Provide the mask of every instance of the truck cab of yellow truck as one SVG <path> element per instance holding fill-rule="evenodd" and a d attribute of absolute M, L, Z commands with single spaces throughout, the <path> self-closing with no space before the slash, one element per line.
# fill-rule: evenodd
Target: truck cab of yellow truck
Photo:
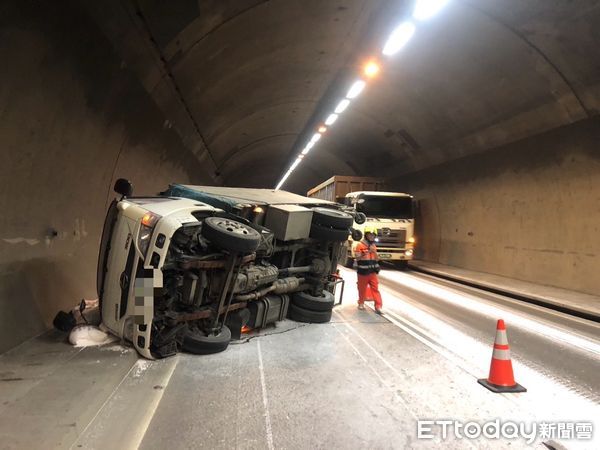
<path fill-rule="evenodd" d="M 407 193 L 372 191 L 357 191 L 346 194 L 343 203 L 366 215 L 367 220 L 362 224 L 354 223 L 353 228 L 363 232 L 365 228 L 376 229 L 376 243 L 380 260 L 388 261 L 402 269 L 406 268 L 408 261 L 412 259 L 415 245 L 414 228 L 414 204 L 413 197 Z M 347 266 L 351 266 L 355 257 L 355 250 L 358 242 L 350 238 L 348 244 Z"/>
<path fill-rule="evenodd" d="M 414 234 L 415 218 L 415 202 L 412 195 L 399 192 L 386 192 L 385 187 L 385 181 L 380 178 L 335 175 L 309 191 L 306 196 L 341 203 L 366 216 L 366 221 L 361 223 L 355 221 L 353 225 L 354 230 L 364 231 L 365 227 L 377 230 L 376 243 L 380 260 L 389 261 L 399 268 L 404 269 L 413 257 L 416 241 Z M 350 237 L 347 243 L 345 254 L 341 255 L 340 263 L 352 268 L 355 256 L 355 249 L 360 240 L 358 232 L 351 233 L 356 239 Z"/>

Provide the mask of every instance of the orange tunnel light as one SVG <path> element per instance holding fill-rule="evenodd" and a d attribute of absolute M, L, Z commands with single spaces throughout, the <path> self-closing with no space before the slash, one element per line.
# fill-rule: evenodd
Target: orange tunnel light
<path fill-rule="evenodd" d="M 363 68 L 363 72 L 364 74 L 367 78 L 371 78 L 375 77 L 379 73 L 381 68 L 379 64 L 376 61 L 372 60 L 366 63 Z"/>

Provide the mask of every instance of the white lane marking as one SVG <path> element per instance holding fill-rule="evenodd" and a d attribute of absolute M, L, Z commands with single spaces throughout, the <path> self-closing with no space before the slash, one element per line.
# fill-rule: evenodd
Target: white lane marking
<path fill-rule="evenodd" d="M 395 389 L 386 382 L 380 374 L 368 361 L 348 338 L 345 334 L 338 330 L 336 324 L 333 324 L 334 329 L 342 336 L 353 349 L 356 354 L 364 361 L 367 366 L 379 379 L 382 384 L 392 392 L 394 396 L 402 403 L 410 414 L 417 422 L 421 419 L 410 409 L 409 405 L 405 399 L 397 393 L 397 390 Z M 375 349 L 354 329 L 355 334 L 368 345 L 367 346 L 381 358 L 389 368 L 397 374 L 400 372 L 378 354 L 380 353 Z M 337 311 L 333 311 L 342 318 L 344 324 L 347 325 L 348 323 L 343 315 Z M 467 446 L 471 448 L 476 448 L 475 444 L 469 441 L 466 441 Z M 435 443 L 439 443 L 436 439 Z M 370 308 L 374 310 L 371 306 Z"/>
<path fill-rule="evenodd" d="M 175 356 L 175 361 L 167 372 L 162 380 L 158 383 L 165 388 L 158 390 L 152 401 L 147 408 L 146 413 L 140 422 L 139 428 L 135 431 L 133 436 L 132 436 L 130 445 L 122 448 L 134 448 L 138 449 L 146 433 L 159 405 L 161 400 L 179 361 L 179 356 Z"/>
<path fill-rule="evenodd" d="M 406 319 L 386 309 L 383 316 L 387 320 L 442 356 L 449 360 L 466 372 L 476 378 L 480 378 L 477 374 L 480 372 L 479 365 L 469 365 L 465 359 L 461 358 L 451 351 L 437 339 L 415 322 Z M 415 318 L 422 322 L 427 323 L 424 318 L 429 317 L 434 318 L 431 314 L 420 310 L 396 296 L 392 290 L 384 286 L 379 287 L 385 294 L 383 299 L 389 298 L 398 302 L 403 305 L 404 309 L 410 310 L 411 315 L 415 314 Z M 435 327 L 438 331 L 442 325 L 451 328 L 442 321 L 436 320 Z M 366 302 L 365 306 L 374 311 L 374 308 Z M 333 310 L 339 315 L 344 318 L 337 310 Z M 476 342 L 475 340 L 464 337 L 471 341 Z M 465 344 L 463 341 L 459 344 Z"/>
<path fill-rule="evenodd" d="M 572 421 L 576 420 L 589 422 L 591 418 L 597 417 L 598 405 L 595 401 L 579 394 L 560 380 L 547 376 L 523 362 L 512 360 L 520 382 L 529 389 L 526 395 L 521 397 L 520 394 L 504 394 L 501 399 L 518 406 L 523 412 L 525 420 L 549 421 L 547 420 Z M 467 351 L 470 347 L 483 349 L 483 344 L 468 338 L 459 346 L 452 346 L 455 350 L 460 348 L 470 356 L 468 360 L 454 353 L 452 349 L 446 348 L 443 342 L 451 339 L 446 336 L 446 331 L 442 329 L 440 338 L 438 339 L 425 332 L 425 336 L 421 336 L 410 328 L 422 330 L 411 322 L 393 312 L 386 310 L 384 317 L 397 326 L 468 373 L 476 378 L 481 378 L 486 372 L 478 369 L 479 364 L 474 361 L 471 355 L 478 352 Z M 592 419 L 595 428 L 600 426 L 600 421 Z M 556 405 L 561 405 L 557 410 Z M 399 300 L 397 296 L 392 298 Z M 568 416 L 563 415 L 567 411 Z M 369 304 L 368 308 L 373 309 Z M 472 344 L 467 343 L 472 340 Z"/>
<path fill-rule="evenodd" d="M 600 356 L 600 344 L 572 332 L 566 332 L 556 327 L 552 324 L 532 320 L 502 308 L 494 306 L 469 294 L 462 294 L 448 287 L 441 288 L 430 282 L 419 280 L 404 274 L 382 272 L 382 277 L 434 297 L 458 307 L 478 312 L 492 318 L 504 318 L 506 322 L 514 324 L 533 332 L 568 344 L 579 349 L 592 353 L 596 357 Z"/>
<path fill-rule="evenodd" d="M 377 377 L 380 381 L 387 389 L 391 391 L 394 396 L 404 405 L 406 409 L 415 420 L 419 420 L 417 415 L 411 410 L 408 404 L 403 397 L 400 396 L 395 389 L 386 382 L 381 375 L 368 361 L 356 347 L 348 338 L 348 337 L 337 328 L 336 324 L 333 324 L 333 328 L 340 334 L 353 349 L 356 354 L 361 358 L 366 365 Z"/>
<path fill-rule="evenodd" d="M 444 347 L 436 342 L 435 338 L 430 335 L 423 329 L 417 325 L 388 310 L 384 313 L 384 317 L 393 324 L 445 358 L 452 362 L 469 374 L 478 379 L 478 369 L 467 364 L 468 363 Z M 372 309 L 369 305 L 368 307 Z"/>
<path fill-rule="evenodd" d="M 237 365 L 235 368 L 235 372 L 237 372 L 236 402 L 240 406 L 242 403 L 240 394 L 242 390 L 242 374 L 246 372 L 244 372 L 242 366 L 242 354 L 240 350 L 241 346 L 234 349 L 237 354 Z M 236 419 L 235 424 L 236 428 L 235 443 L 236 441 L 235 447 L 236 449 L 240 448 L 240 425 L 242 422 L 241 418 L 241 414 L 242 408 L 237 407 L 236 410 Z"/>
<path fill-rule="evenodd" d="M 260 378 L 261 383 L 263 404 L 265 412 L 264 414 L 265 420 L 267 442 L 269 450 L 274 450 L 273 438 L 272 429 L 269 410 L 266 386 L 262 356 L 260 340 L 257 340 L 257 347 L 259 364 Z"/>
<path fill-rule="evenodd" d="M 557 421 L 580 422 L 592 422 L 595 429 L 600 429 L 600 421 L 598 413 L 598 404 L 595 399 L 574 390 L 566 380 L 557 379 L 550 374 L 545 374 L 538 369 L 513 358 L 513 364 L 520 383 L 528 388 L 527 394 L 504 394 L 498 400 L 511 403 L 519 408 L 521 420 L 529 422 L 533 420 L 540 422 Z M 384 294 L 384 303 L 388 299 L 401 305 L 402 313 L 411 316 L 409 320 L 387 309 L 384 310 L 384 317 L 410 335 L 452 362 L 475 378 L 480 378 L 486 374 L 489 367 L 489 352 L 494 340 L 490 339 L 489 345 L 485 345 L 446 323 L 434 317 L 428 308 L 420 309 L 403 299 L 403 295 L 390 288 L 383 287 Z M 594 437 L 594 444 L 591 448 L 599 448 L 600 435 Z M 569 441 L 569 447 L 574 445 L 573 441 Z M 456 305 L 465 308 L 463 304 Z M 424 326 L 430 331 L 424 331 Z"/>
<path fill-rule="evenodd" d="M 344 325 L 358 337 L 359 337 L 368 348 L 371 349 L 374 354 L 389 368 L 398 375 L 402 375 L 394 366 L 382 356 L 380 352 L 373 347 L 359 332 L 346 321 L 343 321 Z M 347 319 L 338 311 L 333 311 L 343 319 Z M 367 306 L 371 308 L 368 304 Z"/>
<path fill-rule="evenodd" d="M 87 430 L 92 424 L 115 394 L 119 388 L 124 382 L 132 371 L 133 371 L 136 366 L 136 363 L 134 363 L 118 384 L 113 390 L 103 403 L 96 413 L 77 437 L 77 439 L 73 442 L 69 448 L 72 449 L 74 445 L 78 442 L 80 437 L 84 435 Z M 85 347 L 81 348 L 84 349 Z"/>
<path fill-rule="evenodd" d="M 153 418 L 161 399 L 172 376 L 179 360 L 178 356 L 173 358 L 174 362 L 159 384 L 165 387 L 160 390 L 155 390 L 155 395 L 151 402 L 146 409 L 146 413 L 139 423 L 139 427 L 134 431 L 129 443 L 120 442 L 124 448 L 138 448 L 142 441 Z M 101 406 L 93 417 L 71 445 L 69 449 L 73 449 L 80 439 L 97 418 L 118 391 L 121 386 L 131 375 L 136 379 L 135 371 L 139 369 L 140 365 L 138 363 L 143 360 L 138 359 L 132 366 Z"/>

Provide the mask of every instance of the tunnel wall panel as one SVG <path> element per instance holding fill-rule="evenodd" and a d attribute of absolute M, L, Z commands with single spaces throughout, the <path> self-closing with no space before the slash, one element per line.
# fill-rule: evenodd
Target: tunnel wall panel
<path fill-rule="evenodd" d="M 124 176 L 133 182 L 136 194 L 154 194 L 173 181 L 203 183 L 199 164 L 168 124 L 139 82 L 120 61 L 102 35 L 75 5 L 54 6 L 50 3 L 5 2 L 0 8 L 0 54 L 4 67 L 0 74 L 0 151 L 2 155 L 0 205 L 3 212 L 0 216 L 0 353 L 51 326 L 51 320 L 59 309 L 69 309 L 83 298 L 96 298 L 96 265 L 99 241 L 106 207 L 114 196 L 111 187 L 117 177 Z"/>
<path fill-rule="evenodd" d="M 399 188 L 411 190 L 419 201 L 418 233 L 419 245 L 417 256 L 425 260 L 598 295 L 600 291 L 600 279 L 597 275 L 600 262 L 600 120 L 596 118 L 570 125 L 479 155 L 464 158 L 395 181 Z"/>

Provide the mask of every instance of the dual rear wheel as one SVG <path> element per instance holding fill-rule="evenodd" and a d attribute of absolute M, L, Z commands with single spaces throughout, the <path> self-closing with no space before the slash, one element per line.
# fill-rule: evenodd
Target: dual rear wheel
<path fill-rule="evenodd" d="M 312 209 L 313 213 L 310 234 L 311 238 L 322 241 L 338 242 L 342 242 L 347 240 L 350 233 L 350 229 L 353 223 L 353 217 L 349 214 L 342 211 L 327 208 L 317 207 Z"/>
<path fill-rule="evenodd" d="M 311 323 L 325 323 L 330 321 L 334 304 L 334 295 L 328 291 L 322 291 L 322 296 L 314 296 L 306 292 L 299 292 L 294 294 L 292 298 L 288 313 L 289 318 L 298 322 Z"/>

